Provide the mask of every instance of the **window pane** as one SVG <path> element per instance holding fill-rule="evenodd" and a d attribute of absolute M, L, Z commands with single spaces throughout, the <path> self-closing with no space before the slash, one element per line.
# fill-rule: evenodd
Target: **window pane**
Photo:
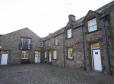
<path fill-rule="evenodd" d="M 68 48 L 68 58 L 71 59 L 73 58 L 72 53 L 72 48 Z"/>
<path fill-rule="evenodd" d="M 35 55 L 38 55 L 38 51 L 35 51 Z"/>
<path fill-rule="evenodd" d="M 88 31 L 91 32 L 97 30 L 96 18 L 93 19 L 88 21 Z"/>
<path fill-rule="evenodd" d="M 92 43 L 91 45 L 91 49 L 98 48 L 100 48 L 100 43 Z"/>
<path fill-rule="evenodd" d="M 31 43 L 31 39 L 28 39 L 28 49 L 30 49 Z"/>
<path fill-rule="evenodd" d="M 47 51 L 45 51 L 45 58 L 47 58 Z"/>
<path fill-rule="evenodd" d="M 53 52 L 53 59 L 57 59 L 57 53 L 55 49 Z"/>
<path fill-rule="evenodd" d="M 26 51 L 22 51 L 21 58 L 24 59 L 28 59 L 28 52 Z"/>
<path fill-rule="evenodd" d="M 67 32 L 67 38 L 71 38 L 72 36 L 72 29 L 68 29 Z"/>
<path fill-rule="evenodd" d="M 55 45 L 58 45 L 58 40 L 59 39 L 55 38 Z"/>
<path fill-rule="evenodd" d="M 89 27 L 88 30 L 90 32 L 97 30 L 97 29 L 96 25 Z"/>
<path fill-rule="evenodd" d="M 88 25 L 89 27 L 95 25 L 96 25 L 96 18 L 88 21 Z"/>
<path fill-rule="evenodd" d="M 31 48 L 31 39 L 25 38 L 21 38 L 20 41 L 19 49 L 24 50 L 30 50 Z"/>

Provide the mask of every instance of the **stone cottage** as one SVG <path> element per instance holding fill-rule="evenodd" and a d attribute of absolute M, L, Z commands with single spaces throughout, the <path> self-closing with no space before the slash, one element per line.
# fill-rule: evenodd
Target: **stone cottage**
<path fill-rule="evenodd" d="M 3 35 L 0 36 L 0 60 L 1 58 L 0 62 L 2 65 L 7 64 L 15 64 L 24 63 L 35 62 L 35 55 L 37 56 L 41 54 L 40 51 L 41 53 L 40 42 L 41 38 L 34 33 L 29 29 L 27 28 L 26 28 L 16 31 Z M 36 61 L 37 63 L 37 60 Z"/>
<path fill-rule="evenodd" d="M 44 53 L 45 62 L 50 63 L 54 65 L 65 67 L 76 68 L 81 68 L 87 70 L 92 70 L 112 74 L 113 71 L 114 73 L 114 34 L 114 23 L 114 1 L 111 2 L 102 7 L 94 11 L 90 10 L 88 12 L 85 16 L 77 20 L 76 20 L 74 15 L 69 15 L 69 20 L 66 26 L 59 30 L 51 34 L 44 38 L 43 42 L 44 44 Z"/>
<path fill-rule="evenodd" d="M 89 10 L 87 14 L 83 17 L 77 20 L 74 15 L 69 15 L 69 20 L 68 22 L 64 27 L 57 31 L 53 33 L 51 33 L 47 36 L 45 38 L 41 38 L 35 34 L 30 30 L 27 28 L 22 29 L 5 35 L 0 35 L 0 63 L 3 64 L 12 64 L 27 63 L 31 63 L 33 62 L 38 63 L 42 62 L 51 64 L 56 66 L 72 68 L 77 69 L 83 69 L 89 71 L 95 71 L 107 73 L 111 74 L 114 73 L 114 1 L 111 2 L 96 10 L 95 11 Z"/>

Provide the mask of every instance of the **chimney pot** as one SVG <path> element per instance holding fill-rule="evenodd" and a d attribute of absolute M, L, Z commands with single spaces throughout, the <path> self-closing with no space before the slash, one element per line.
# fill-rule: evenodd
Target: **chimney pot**
<path fill-rule="evenodd" d="M 69 16 L 69 22 L 74 22 L 75 20 L 75 16 L 71 14 Z"/>

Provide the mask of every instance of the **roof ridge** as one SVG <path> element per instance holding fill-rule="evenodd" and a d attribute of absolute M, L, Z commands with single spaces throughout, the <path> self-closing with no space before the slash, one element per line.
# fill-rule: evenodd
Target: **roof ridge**
<path fill-rule="evenodd" d="M 103 6 L 102 6 L 95 10 L 97 12 L 98 12 L 103 9 L 107 7 L 108 6 L 110 6 L 114 4 L 114 0 L 108 3 Z"/>

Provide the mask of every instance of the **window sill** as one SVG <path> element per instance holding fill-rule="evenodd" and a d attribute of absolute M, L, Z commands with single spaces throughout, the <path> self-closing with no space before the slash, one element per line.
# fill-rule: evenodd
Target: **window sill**
<path fill-rule="evenodd" d="M 74 56 L 73 58 L 68 58 L 67 56 L 67 60 L 72 60 L 70 61 L 74 60 Z"/>
<path fill-rule="evenodd" d="M 21 58 L 22 60 L 26 59 L 25 60 L 30 58 Z"/>
<path fill-rule="evenodd" d="M 57 60 L 57 58 L 55 59 L 53 58 L 52 60 Z"/>
<path fill-rule="evenodd" d="M 53 45 L 56 46 L 60 46 L 58 45 Z"/>
<path fill-rule="evenodd" d="M 73 36 L 70 38 L 66 38 L 66 40 L 72 39 L 73 37 Z"/>
<path fill-rule="evenodd" d="M 89 32 L 89 31 L 85 33 L 88 34 L 94 33 L 100 31 L 98 30 L 94 30 L 96 31 Z"/>

